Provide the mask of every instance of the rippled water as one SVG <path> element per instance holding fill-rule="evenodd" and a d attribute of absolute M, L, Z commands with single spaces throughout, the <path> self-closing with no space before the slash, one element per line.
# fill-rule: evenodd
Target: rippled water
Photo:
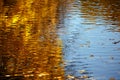
<path fill-rule="evenodd" d="M 0 80 L 82 80 L 120 80 L 120 49 L 120 1 L 118 0 L 0 0 Z"/>
<path fill-rule="evenodd" d="M 61 43 L 56 33 L 56 27 L 58 20 L 57 12 L 59 7 L 59 1 L 57 0 L 0 0 L 0 80 L 57 80 L 59 79 L 64 80 L 64 72 L 60 64 L 62 62 L 61 57 L 62 51 L 61 47 Z"/>
<path fill-rule="evenodd" d="M 117 80 L 120 80 L 120 33 L 120 5 L 120 1 L 111 0 L 107 1 L 101 0 L 67 0 L 64 7 L 60 8 L 62 16 L 61 14 L 60 18 L 61 22 L 59 26 L 59 31 L 58 33 L 61 38 L 63 42 L 63 56 L 65 67 L 65 71 L 66 75 L 72 75 L 77 77 L 81 76 L 85 76 L 85 75 L 96 80 L 107 80 L 113 78 Z"/>

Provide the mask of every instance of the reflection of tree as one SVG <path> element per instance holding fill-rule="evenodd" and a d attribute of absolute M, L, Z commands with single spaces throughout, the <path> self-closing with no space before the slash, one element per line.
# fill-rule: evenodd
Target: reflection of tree
<path fill-rule="evenodd" d="M 61 59 L 61 55 L 60 40 L 58 40 L 56 33 L 56 28 L 55 28 L 57 21 L 57 16 L 58 0 L 20 0 L 22 1 L 14 0 L 5 0 L 3 3 L 3 0 L 0 0 L 1 1 L 0 10 L 0 20 L 0 63 L 1 61 L 0 68 L 0 75 L 4 75 L 3 76 L 7 75 L 18 76 L 23 76 L 27 78 L 25 80 L 34 78 L 34 80 L 49 80 L 56 79 L 61 80 L 63 77 L 63 72 L 61 66 L 60 68 Z"/>
<path fill-rule="evenodd" d="M 120 1 L 118 0 L 111 0 L 107 1 L 101 0 L 101 6 L 102 4 L 103 8 L 106 8 L 106 15 L 108 19 L 112 19 L 114 21 L 120 21 Z"/>
<path fill-rule="evenodd" d="M 96 19 L 97 16 L 103 16 L 105 19 L 110 20 L 116 21 L 120 21 L 120 7 L 119 9 L 120 5 L 120 1 L 116 0 L 108 0 L 110 1 L 102 0 L 85 0 L 87 1 L 82 0 L 81 2 L 82 8 L 81 7 L 81 12 L 86 14 L 88 14 L 83 17 L 89 18 L 92 19 L 90 18 L 95 19 Z"/>

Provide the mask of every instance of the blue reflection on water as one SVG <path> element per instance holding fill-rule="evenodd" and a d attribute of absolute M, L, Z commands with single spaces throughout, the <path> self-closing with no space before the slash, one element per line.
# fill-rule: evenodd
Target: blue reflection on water
<path fill-rule="evenodd" d="M 105 23 L 110 21 L 104 20 L 104 16 L 96 16 L 95 21 L 94 19 L 88 20 L 82 17 L 84 15 L 85 17 L 85 14 L 80 12 L 80 5 L 77 5 L 75 3 L 71 3 L 70 5 L 69 3 L 69 8 L 65 14 L 64 21 L 64 27 L 60 28 L 59 30 L 59 34 L 63 42 L 63 47 L 64 59 L 66 64 L 65 67 L 66 75 L 82 76 L 83 75 L 93 76 L 95 79 L 100 80 L 107 80 L 111 77 L 115 77 L 117 80 L 120 79 L 120 70 L 119 65 L 120 67 L 120 43 L 115 44 L 113 43 L 120 40 L 120 32 L 115 32 L 110 30 L 118 29 L 116 28 L 119 26 L 115 25 L 111 25 L 111 21 L 110 23 Z M 84 74 L 80 73 L 81 70 L 85 70 L 86 72 L 86 74 Z M 113 24 L 115 23 L 113 22 L 112 22 Z M 74 7 L 75 4 L 76 6 Z"/>

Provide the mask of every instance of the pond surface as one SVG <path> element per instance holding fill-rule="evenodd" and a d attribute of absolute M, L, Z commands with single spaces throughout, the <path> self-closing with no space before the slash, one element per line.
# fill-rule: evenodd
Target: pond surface
<path fill-rule="evenodd" d="M 119 69 L 120 63 L 120 0 L 0 0 L 0 58 L 0 80 L 120 80 L 120 67 Z"/>
<path fill-rule="evenodd" d="M 91 80 L 95 79 L 96 80 L 106 80 L 111 79 L 120 80 L 120 33 L 120 5 L 120 1 L 110 0 L 111 1 L 97 0 L 67 0 L 66 4 L 65 2 L 65 7 L 61 7 L 60 10 L 61 13 L 60 18 L 61 22 L 58 27 L 59 27 L 59 31 L 58 33 L 63 43 L 63 58 L 65 66 L 65 75 L 72 75 L 77 77 L 82 76 L 87 76 L 92 79 L 89 80 Z"/>

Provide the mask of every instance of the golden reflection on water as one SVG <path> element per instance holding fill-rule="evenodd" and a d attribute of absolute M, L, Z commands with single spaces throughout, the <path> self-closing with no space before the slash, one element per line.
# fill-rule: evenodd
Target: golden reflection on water
<path fill-rule="evenodd" d="M 61 66 L 60 65 L 62 62 L 61 54 L 62 54 L 61 42 L 57 36 L 56 33 L 57 15 L 59 0 L 19 0 L 21 1 L 15 0 L 0 0 L 0 48 L 0 72 L 1 80 L 3 76 L 4 77 L 18 76 L 25 77 L 22 79 L 27 80 L 64 80 L 64 72 Z"/>
<path fill-rule="evenodd" d="M 120 22 L 119 24 L 120 18 L 120 7 L 119 9 L 120 5 L 120 1 L 116 0 L 117 1 L 113 0 L 108 0 L 110 1 L 102 0 L 85 0 L 87 1 L 81 0 L 81 4 L 80 2 L 81 6 L 81 8 L 80 9 L 82 13 L 85 13 L 81 16 L 88 19 L 93 22 L 95 22 L 97 17 L 100 16 L 102 16 L 105 20 L 109 21 L 110 20 L 114 22 L 112 23 L 116 22 L 118 22 L 112 25 L 119 25 L 120 27 Z"/>

